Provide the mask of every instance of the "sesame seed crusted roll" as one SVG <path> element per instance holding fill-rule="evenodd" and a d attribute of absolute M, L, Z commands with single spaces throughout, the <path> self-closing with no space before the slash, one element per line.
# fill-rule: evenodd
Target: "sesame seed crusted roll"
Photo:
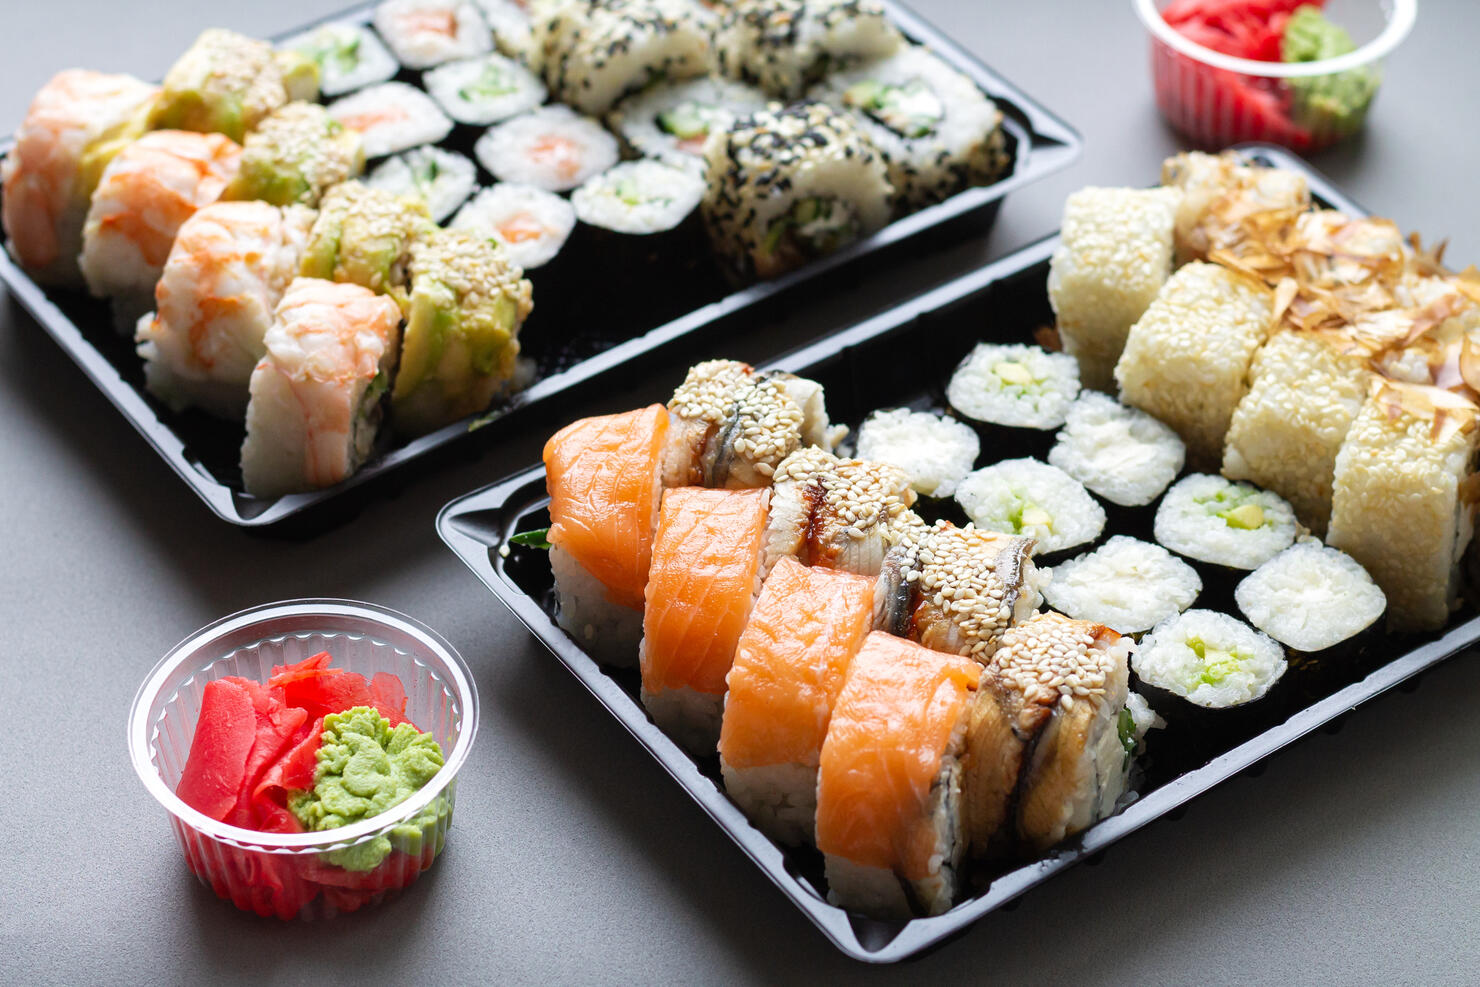
<path fill-rule="evenodd" d="M 270 44 L 223 29 L 214 28 L 203 31 L 166 74 L 160 96 L 148 116 L 151 129 L 171 129 L 222 133 L 238 143 L 271 112 L 291 99 L 281 65 Z M 317 77 L 315 72 L 313 92 L 302 98 L 312 98 L 317 92 Z"/>
<path fill-rule="evenodd" d="M 757 86 L 774 98 L 788 101 L 801 96 L 808 86 L 822 79 L 828 72 L 867 60 L 892 55 L 903 43 L 900 35 L 876 0 L 739 0 L 725 13 L 714 37 L 720 73 Z"/>
<path fill-rule="evenodd" d="M 330 186 L 358 175 L 364 166 L 364 150 L 359 134 L 333 120 L 321 105 L 298 101 L 287 104 L 271 113 L 245 141 L 239 172 L 223 194 L 223 199 L 260 199 L 276 205 L 299 204 L 313 206 Z"/>
<path fill-rule="evenodd" d="M 425 203 L 417 198 L 396 195 L 352 181 L 333 186 L 323 197 L 319 214 L 314 224 L 300 274 L 305 277 L 360 284 L 376 292 L 390 295 L 403 303 L 409 283 L 408 269 L 413 236 L 431 224 Z"/>

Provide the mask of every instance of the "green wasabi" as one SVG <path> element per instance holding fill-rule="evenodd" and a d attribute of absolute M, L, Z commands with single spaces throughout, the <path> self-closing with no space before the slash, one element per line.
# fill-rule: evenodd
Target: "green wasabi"
<path fill-rule="evenodd" d="M 1380 82 L 1379 72 L 1369 66 L 1338 73 L 1288 80 L 1293 99 L 1292 114 L 1297 123 L 1317 133 L 1349 134 L 1359 129 Z M 1354 51 L 1356 46 L 1346 31 L 1326 18 L 1318 7 L 1307 5 L 1298 8 L 1287 22 L 1281 43 L 1281 60 L 1288 63 L 1320 61 Z"/>

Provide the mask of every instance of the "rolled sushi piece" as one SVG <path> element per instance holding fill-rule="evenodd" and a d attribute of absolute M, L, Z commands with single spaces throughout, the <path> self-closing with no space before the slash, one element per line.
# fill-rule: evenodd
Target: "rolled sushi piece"
<path fill-rule="evenodd" d="M 753 87 L 722 78 L 709 76 L 678 81 L 661 82 L 625 98 L 615 106 L 607 116 L 608 125 L 634 154 L 703 170 L 705 144 L 710 133 L 727 131 L 736 120 L 764 108 L 767 103 L 766 96 Z"/>
<path fill-rule="evenodd" d="M 1377 381 L 1347 435 L 1336 460 L 1328 544 L 1349 554 L 1368 571 L 1387 596 L 1389 628 L 1401 631 L 1436 630 L 1443 627 L 1460 598 L 1462 561 L 1473 534 L 1471 480 L 1480 433 L 1477 424 L 1478 409 L 1464 398 L 1434 387 Z"/>
<path fill-rule="evenodd" d="M 770 490 L 720 490 L 685 487 L 664 491 L 647 582 L 642 641 L 640 646 L 641 700 L 656 724 L 691 754 L 714 755 L 720 737 L 727 676 L 760 586 L 764 563 L 766 523 Z"/>
<path fill-rule="evenodd" d="M 539 77 L 523 64 L 499 54 L 488 54 L 475 58 L 448 63 L 426 73 L 423 81 L 429 93 L 452 119 L 460 123 L 485 126 L 534 109 L 545 101 L 547 91 Z"/>
<path fill-rule="evenodd" d="M 852 661 L 828 725 L 819 765 L 816 826 L 817 846 L 823 854 L 831 903 L 879 919 L 941 914 L 952 907 L 965 846 L 962 823 L 961 758 L 964 754 L 967 713 L 982 669 L 975 662 L 935 652 L 894 636 L 874 631 Z"/>
<path fill-rule="evenodd" d="M 770 108 L 738 120 L 729 130 L 706 143 L 706 194 L 701 209 L 714 251 L 727 274 L 737 281 L 776 277 L 836 250 L 884 226 L 890 220 L 892 191 L 883 161 L 849 117 L 819 102 L 801 102 L 782 109 Z"/>
<path fill-rule="evenodd" d="M 530 62 L 535 53 L 534 48 L 531 13 L 529 0 L 477 0 L 480 11 L 493 33 L 495 45 L 501 53 L 526 63 Z"/>
<path fill-rule="evenodd" d="M 1185 446 L 1175 432 L 1146 413 L 1123 405 L 1100 392 L 1084 391 L 1068 409 L 1065 424 L 1049 454 L 1049 463 L 1083 484 L 1091 492 L 1121 507 L 1145 506 L 1160 496 L 1181 470 L 1185 459 Z"/>
<path fill-rule="evenodd" d="M 492 51 L 492 35 L 476 5 L 468 0 L 385 0 L 375 7 L 373 25 L 401 64 L 410 69 L 426 69 L 457 59 L 471 58 Z"/>
<path fill-rule="evenodd" d="M 410 85 L 399 82 L 387 82 L 364 88 L 329 105 L 328 114 L 340 124 L 361 134 L 365 156 L 373 158 L 395 153 L 412 147 L 441 141 L 452 131 L 453 123 L 424 92 Z"/>
<path fill-rule="evenodd" d="M 257 497 L 273 497 L 331 486 L 350 477 L 372 451 L 381 415 L 381 406 L 397 357 L 401 312 L 393 301 L 360 286 L 299 277 L 288 286 L 264 340 L 266 352 L 252 372 L 241 463 L 246 492 Z"/>
<path fill-rule="evenodd" d="M 1075 192 L 1066 200 L 1058 243 L 1050 262 L 1048 292 L 1065 352 L 1077 359 L 1084 386 L 1109 392 L 1114 386 L 1113 370 L 1123 351 L 1131 326 L 1144 315 L 1171 273 L 1174 220 L 1183 195 L 1178 189 L 1089 188 Z"/>
<path fill-rule="evenodd" d="M 1138 739 L 1133 713 L 1127 710 L 1131 640 L 1102 625 L 1046 612 L 1008 630 L 985 668 L 970 711 L 962 761 L 965 833 L 973 858 L 999 858 L 1022 844 L 1041 852 L 1111 814 L 1129 779 L 1129 769 Z"/>
<path fill-rule="evenodd" d="M 559 255 L 576 224 L 575 210 L 565 198 L 532 185 L 502 182 L 478 192 L 454 217 L 450 225 L 454 228 L 466 228 L 499 241 L 512 261 L 527 271 L 547 264 Z"/>
<path fill-rule="evenodd" d="M 1202 580 L 1195 570 L 1162 547 L 1123 535 L 1114 535 L 1096 550 L 1053 567 L 1042 593 L 1048 605 L 1070 617 L 1107 626 L 1122 634 L 1137 634 L 1190 607 L 1202 591 Z"/>
<path fill-rule="evenodd" d="M 1268 336 L 1272 315 L 1272 292 L 1252 279 L 1215 264 L 1192 262 L 1178 270 L 1166 283 L 1140 319 L 1131 328 L 1114 373 L 1124 402 L 1145 411 L 1175 430 L 1186 444 L 1188 464 L 1197 469 L 1214 469 L 1221 463 L 1225 437 L 1235 409 L 1247 391 L 1247 379 L 1252 357 Z"/>
<path fill-rule="evenodd" d="M 695 211 L 706 191 L 705 182 L 693 170 L 655 160 L 646 159 L 618 164 L 587 181 L 572 193 L 571 201 L 578 219 L 587 225 L 621 234 L 649 236 L 669 233 L 678 229 Z"/>
<path fill-rule="evenodd" d="M 412 241 L 432 224 L 423 201 L 371 188 L 355 180 L 332 187 L 321 201 L 301 270 L 302 276 L 355 283 L 405 302 L 407 296 Z"/>
<path fill-rule="evenodd" d="M 569 191 L 617 163 L 619 153 L 616 139 L 594 120 L 580 115 L 565 105 L 548 105 L 513 118 L 490 129 L 475 144 L 474 153 L 480 163 L 500 181 L 531 185 L 553 192 Z"/>
<path fill-rule="evenodd" d="M 783 557 L 767 577 L 736 648 L 734 662 L 726 678 L 727 690 L 718 750 L 726 792 L 760 830 L 789 846 L 814 843 L 818 768 L 830 718 L 849 665 L 871 629 L 873 579 L 804 565 Z"/>
<path fill-rule="evenodd" d="M 968 426 L 945 416 L 901 408 L 875 411 L 861 424 L 856 444 L 858 458 L 894 465 L 903 469 L 910 479 L 910 485 L 919 494 L 940 498 L 949 497 L 971 470 L 980 451 L 980 443 L 976 433 Z"/>
<path fill-rule="evenodd" d="M 132 330 L 134 320 L 151 306 L 154 291 L 180 226 L 203 206 L 216 201 L 238 170 L 242 147 L 222 134 L 164 130 L 147 133 L 121 150 L 104 170 L 86 216 L 79 266 L 91 295 L 111 299 L 120 324 Z"/>
<path fill-rule="evenodd" d="M 1035 345 L 980 343 L 958 366 L 947 386 L 946 395 L 951 407 L 962 416 L 984 423 L 1048 431 L 1061 426 L 1081 387 L 1079 366 L 1072 357 L 1059 353 L 1051 353 Z"/>
<path fill-rule="evenodd" d="M 784 101 L 795 100 L 828 73 L 893 54 L 904 44 L 901 35 L 889 20 L 882 5 L 875 0 L 737 0 L 723 15 L 714 37 L 720 74 L 758 87 L 770 97 Z"/>
<path fill-rule="evenodd" d="M 630 412 L 579 420 L 558 431 L 543 447 L 551 524 L 547 534 L 557 602 L 557 624 L 599 661 L 625 667 L 635 666 L 642 629 L 644 597 L 662 493 L 663 460 L 670 420 L 662 404 Z"/>
<path fill-rule="evenodd" d="M 1105 527 L 1106 512 L 1077 480 L 1058 468 L 1032 459 L 1006 460 L 973 472 L 959 485 L 955 496 L 968 516 L 979 528 L 1011 535 L 1026 535 L 1034 540 L 1037 554 L 1048 555 L 1096 541 Z"/>
<path fill-rule="evenodd" d="M 1162 164 L 1161 185 L 1180 189 L 1184 194 L 1177 211 L 1174 236 L 1176 263 L 1207 259 L 1210 251 L 1234 248 L 1243 233 L 1239 222 L 1257 213 L 1281 213 L 1291 217 L 1310 208 L 1309 186 L 1304 176 L 1294 171 L 1245 163 L 1235 151 L 1215 155 L 1192 150 L 1169 158 Z"/>
<path fill-rule="evenodd" d="M 1357 638 L 1385 613 L 1387 597 L 1358 562 L 1345 553 L 1312 541 L 1298 542 L 1267 561 L 1239 583 L 1234 594 L 1239 609 L 1253 626 L 1296 652 L 1318 657 Z"/>
<path fill-rule="evenodd" d="M 1253 570 L 1294 543 L 1298 525 L 1291 505 L 1274 493 L 1216 475 L 1194 474 L 1179 481 L 1167 493 L 1155 513 L 1154 538 L 1165 547 L 1188 558 L 1232 569 Z"/>
<path fill-rule="evenodd" d="M 14 138 L 14 145 L 0 162 L 0 183 L 4 191 L 0 215 L 11 255 L 38 283 L 79 288 L 83 282 L 78 262 L 90 199 L 106 167 L 120 150 L 144 132 L 146 117 L 160 89 L 129 76 L 69 69 L 54 76 L 36 93 Z"/>
<path fill-rule="evenodd" d="M 807 94 L 847 110 L 883 158 L 902 213 L 943 201 L 966 188 L 990 184 L 1002 176 L 1011 164 L 1001 126 L 1002 114 L 972 80 L 922 46 L 906 46 L 895 54 L 830 76 Z"/>
<path fill-rule="evenodd" d="M 386 159 L 365 178 L 365 185 L 400 196 L 411 195 L 425 201 L 431 220 L 440 223 L 455 212 L 468 198 L 476 187 L 476 168 L 471 160 L 460 154 L 433 146 L 423 146 Z"/>
<path fill-rule="evenodd" d="M 246 137 L 239 172 L 221 196 L 226 199 L 261 200 L 277 205 L 316 205 L 324 192 L 331 186 L 357 176 L 364 168 L 364 150 L 359 133 L 336 122 L 319 104 L 294 101 L 272 112 Z"/>
<path fill-rule="evenodd" d="M 1142 639 L 1130 662 L 1143 687 L 1171 694 L 1195 706 L 1211 710 L 1226 710 L 1251 704 L 1265 696 L 1289 667 L 1280 644 L 1234 617 L 1211 610 L 1194 609 L 1162 620 Z M 1158 712 L 1172 720 L 1177 719 L 1177 707 L 1158 702 Z"/>
<path fill-rule="evenodd" d="M 374 33 L 363 25 L 348 23 L 330 23 L 321 25 L 283 41 L 278 49 L 297 53 L 314 62 L 319 71 L 319 88 L 323 96 L 332 98 L 365 86 L 388 81 L 397 73 L 399 67 L 394 57 Z"/>
<path fill-rule="evenodd" d="M 511 388 L 519 350 L 518 331 L 533 308 L 531 284 L 497 244 L 466 230 L 432 230 L 412 242 L 410 264 L 411 289 L 400 366 L 391 395 L 391 414 L 396 430 L 405 435 L 420 435 L 487 408 L 496 395 Z"/>
<path fill-rule="evenodd" d="M 221 133 L 238 143 L 271 112 L 294 98 L 313 100 L 317 94 L 317 72 L 310 72 L 310 86 L 301 85 L 298 76 L 285 75 L 284 68 L 297 69 L 304 65 L 296 53 L 286 53 L 280 58 L 270 44 L 225 29 L 205 29 L 166 74 L 160 95 L 149 115 L 149 128 Z"/>
<path fill-rule="evenodd" d="M 252 372 L 265 352 L 265 336 L 273 321 L 277 306 L 298 270 L 314 217 L 313 210 L 300 206 L 278 207 L 262 202 L 217 202 L 203 207 L 181 225 L 155 291 L 156 312 L 140 319 L 135 337 L 144 365 L 147 389 L 176 411 L 193 406 L 222 417 L 240 419 L 245 415 Z"/>

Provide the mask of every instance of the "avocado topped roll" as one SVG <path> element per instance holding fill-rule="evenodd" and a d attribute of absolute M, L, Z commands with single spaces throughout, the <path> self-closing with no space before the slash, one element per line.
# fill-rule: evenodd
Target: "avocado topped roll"
<path fill-rule="evenodd" d="M 496 243 L 465 230 L 434 230 L 414 241 L 411 248 L 411 292 L 400 367 L 392 394 L 392 417 L 398 432 L 421 435 L 465 416 L 482 411 L 514 375 L 518 330 L 533 308 L 531 284 Z"/>
<path fill-rule="evenodd" d="M 379 293 L 389 294 L 403 304 L 407 295 L 410 249 L 413 238 L 431 224 L 426 205 L 418 199 L 395 195 L 351 181 L 332 187 L 321 201 L 319 215 L 313 227 L 301 271 L 302 276 L 359 284 Z"/>
<path fill-rule="evenodd" d="M 305 102 L 292 102 L 274 111 L 246 138 L 239 173 L 221 197 L 228 200 L 260 199 L 275 205 L 314 205 L 328 188 L 359 174 L 364 165 L 364 152 L 359 134 L 334 121 L 321 105 Z"/>
<path fill-rule="evenodd" d="M 149 117 L 150 128 L 222 133 L 240 143 L 267 115 L 294 97 L 312 99 L 317 95 L 317 70 L 295 53 L 283 53 L 281 59 L 269 44 L 223 29 L 206 29 L 166 74 L 161 94 Z M 306 71 L 311 78 L 312 86 L 304 84 Z M 288 82 L 293 82 L 294 94 L 289 93 Z"/>

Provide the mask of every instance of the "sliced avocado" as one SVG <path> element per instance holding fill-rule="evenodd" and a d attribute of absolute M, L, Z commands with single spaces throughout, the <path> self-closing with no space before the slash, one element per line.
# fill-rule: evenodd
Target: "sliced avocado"
<path fill-rule="evenodd" d="M 1034 384 L 1034 378 L 1031 372 L 1024 364 L 1013 361 L 1003 361 L 992 368 L 995 375 L 1007 383 L 1024 387 Z"/>

